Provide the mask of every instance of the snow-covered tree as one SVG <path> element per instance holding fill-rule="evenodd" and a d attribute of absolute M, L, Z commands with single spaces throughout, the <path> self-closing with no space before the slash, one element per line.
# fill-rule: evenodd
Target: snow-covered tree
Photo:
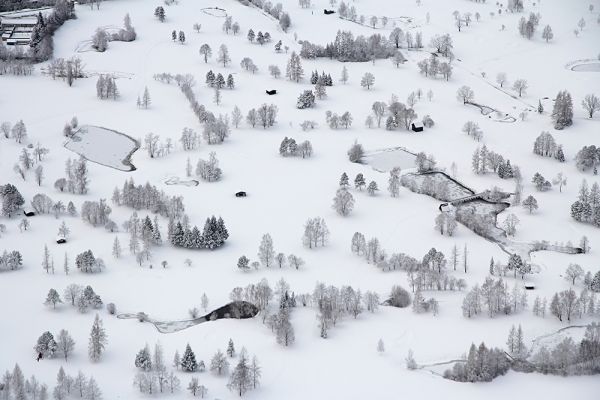
<path fill-rule="evenodd" d="M 88 349 L 88 353 L 89 357 L 92 362 L 96 362 L 100 360 L 101 356 L 105 349 L 107 342 L 107 336 L 102 323 L 102 320 L 100 319 L 98 314 L 96 314 L 92 327 L 90 335 Z"/>

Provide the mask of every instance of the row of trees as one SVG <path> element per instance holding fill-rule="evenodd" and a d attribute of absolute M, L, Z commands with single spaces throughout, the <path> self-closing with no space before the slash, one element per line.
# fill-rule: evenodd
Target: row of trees
<path fill-rule="evenodd" d="M 298 144 L 295 139 L 286 137 L 282 141 L 279 147 L 279 154 L 284 157 L 296 157 L 309 158 L 312 156 L 313 150 L 312 144 L 308 139 Z"/>
<path fill-rule="evenodd" d="M 3 398 L 9 400 L 12 398 L 17 399 L 27 399 L 27 398 L 44 400 L 50 398 L 50 392 L 48 387 L 45 383 L 41 383 L 33 374 L 29 379 L 25 379 L 22 371 L 19 365 L 16 364 L 12 371 L 7 371 L 3 374 L 1 382 Z M 58 371 L 57 378 L 57 384 L 51 392 L 54 399 L 64 399 L 72 395 L 87 400 L 97 400 L 102 398 L 102 394 L 93 376 L 88 378 L 80 370 L 75 378 L 65 373 L 62 367 Z"/>
<path fill-rule="evenodd" d="M 508 283 L 501 278 L 495 279 L 487 277 L 481 287 L 477 284 L 467 293 L 463 301 L 462 307 L 463 315 L 469 319 L 479 314 L 483 311 L 483 305 L 487 309 L 487 313 L 490 318 L 500 314 L 510 315 L 525 309 L 527 306 L 527 296 L 525 290 L 515 283 L 512 290 L 509 290 Z"/>
<path fill-rule="evenodd" d="M 174 223 L 173 219 L 169 221 L 169 239 L 171 244 L 177 247 L 181 247 L 195 249 L 213 249 L 221 247 L 230 236 L 221 217 L 217 218 L 213 216 L 206 220 L 202 234 L 196 225 L 192 228 L 185 226 L 179 221 Z"/>
<path fill-rule="evenodd" d="M 53 334 L 47 331 L 42 334 L 38 339 L 34 348 L 38 360 L 44 358 L 52 358 L 57 355 L 62 355 L 67 362 L 68 356 L 74 351 L 75 342 L 66 330 L 61 330 L 55 341 Z M 105 349 L 107 342 L 107 335 L 103 327 L 103 323 L 98 314 L 96 314 L 89 337 L 88 352 L 89 359 L 93 362 L 99 361 Z"/>

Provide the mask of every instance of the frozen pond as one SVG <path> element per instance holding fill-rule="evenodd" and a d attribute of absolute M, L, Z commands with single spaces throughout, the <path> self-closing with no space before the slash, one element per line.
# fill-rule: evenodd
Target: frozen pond
<path fill-rule="evenodd" d="M 594 59 L 587 59 L 583 60 L 578 60 L 571 62 L 566 65 L 566 68 L 572 71 L 581 72 L 600 72 L 600 60 Z"/>
<path fill-rule="evenodd" d="M 138 141 L 125 134 L 112 130 L 106 128 L 88 125 L 83 125 L 65 143 L 64 147 L 82 156 L 89 161 L 119 170 L 128 172 L 136 169 L 130 161 L 132 154 L 140 147 Z"/>
<path fill-rule="evenodd" d="M 381 172 L 386 172 L 391 170 L 395 167 L 399 167 L 403 170 L 416 167 L 415 166 L 416 155 L 400 147 L 396 148 L 393 148 L 375 151 L 367 153 L 363 158 L 363 162 L 369 165 L 374 169 Z"/>

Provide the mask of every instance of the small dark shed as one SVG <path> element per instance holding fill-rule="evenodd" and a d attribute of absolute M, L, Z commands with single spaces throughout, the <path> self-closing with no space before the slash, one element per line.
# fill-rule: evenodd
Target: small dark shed
<path fill-rule="evenodd" d="M 244 191 L 239 191 L 241 192 L 238 192 L 234 195 L 237 197 L 246 197 L 247 195 L 248 194 Z"/>
<path fill-rule="evenodd" d="M 274 95 L 277 94 L 277 90 L 266 90 L 266 94 L 270 95 Z"/>
<path fill-rule="evenodd" d="M 411 124 L 411 127 L 412 131 L 417 132 L 422 132 L 424 128 L 423 129 L 423 125 L 419 122 L 415 122 Z"/>
<path fill-rule="evenodd" d="M 67 242 L 67 240 L 63 237 L 59 237 L 56 239 L 56 243 L 59 244 L 63 244 Z"/>
<path fill-rule="evenodd" d="M 535 286 L 533 285 L 525 285 L 525 289 L 528 290 L 534 290 L 535 288 Z"/>
<path fill-rule="evenodd" d="M 326 15 L 330 15 L 335 13 L 335 11 L 334 10 L 330 10 L 324 9 L 324 14 Z"/>
<path fill-rule="evenodd" d="M 35 211 L 28 209 L 24 210 L 23 212 L 26 217 L 30 217 L 35 216 Z"/>

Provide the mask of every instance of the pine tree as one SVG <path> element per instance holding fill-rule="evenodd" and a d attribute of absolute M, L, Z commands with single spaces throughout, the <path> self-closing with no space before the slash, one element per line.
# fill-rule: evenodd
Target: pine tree
<path fill-rule="evenodd" d="M 122 251 L 120 243 L 118 237 L 115 237 L 112 248 L 112 253 L 113 257 L 118 259 L 119 258 L 121 257 Z"/>
<path fill-rule="evenodd" d="M 340 187 L 348 187 L 349 185 L 349 180 L 348 175 L 344 172 L 341 176 L 339 184 Z"/>
<path fill-rule="evenodd" d="M 55 308 L 57 303 L 62 303 L 62 299 L 61 301 L 60 296 L 58 293 L 55 289 L 50 289 L 48 293 L 47 297 L 44 303 L 46 305 L 52 305 L 54 309 Z"/>
<path fill-rule="evenodd" d="M 107 343 L 107 336 L 102 323 L 100 319 L 98 314 L 96 314 L 90 335 L 88 349 L 88 354 L 91 361 L 95 362 L 99 361 Z"/>
<path fill-rule="evenodd" d="M 135 366 L 145 371 L 150 371 L 152 368 L 152 362 L 151 358 L 150 349 L 146 343 L 145 347 L 140 350 L 136 355 L 134 363 Z"/>
<path fill-rule="evenodd" d="M 232 340 L 233 339 L 229 339 L 228 346 L 226 352 L 229 357 L 233 358 L 235 355 L 236 354 L 234 344 Z"/>
<path fill-rule="evenodd" d="M 244 394 L 249 390 L 253 388 L 253 382 L 250 365 L 249 367 L 248 362 L 244 351 L 240 356 L 240 358 L 236 366 L 232 372 L 228 385 L 229 389 L 236 392 L 240 397 Z"/>
<path fill-rule="evenodd" d="M 197 364 L 196 360 L 195 355 L 190 346 L 189 343 L 188 343 L 184 352 L 183 356 L 181 360 L 181 366 L 183 371 L 188 372 L 195 372 L 197 369 Z"/>
<path fill-rule="evenodd" d="M 358 173 L 355 178 L 354 183 L 355 188 L 361 190 L 366 186 L 366 182 L 364 177 L 362 173 Z"/>

